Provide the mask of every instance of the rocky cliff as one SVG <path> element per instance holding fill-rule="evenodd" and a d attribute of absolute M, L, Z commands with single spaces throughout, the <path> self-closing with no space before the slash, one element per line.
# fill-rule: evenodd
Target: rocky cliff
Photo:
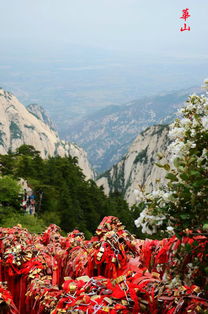
<path fill-rule="evenodd" d="M 115 106 L 109 106 L 97 111 L 78 122 L 76 121 L 67 129 L 62 134 L 67 140 L 71 140 L 82 146 L 88 153 L 89 159 L 98 173 L 101 173 L 112 167 L 113 164 L 117 163 L 128 150 L 128 148 L 138 134 L 147 127 L 158 124 L 167 124 L 172 122 L 175 118 L 175 114 L 178 108 L 180 108 L 189 95 L 193 92 L 197 92 L 200 90 L 196 88 L 189 88 L 191 89 L 182 90 L 156 96 L 151 96 L 136 100 L 126 104 Z"/>
<path fill-rule="evenodd" d="M 123 194 L 130 205 L 134 204 L 136 201 L 136 197 L 133 191 L 139 187 L 145 188 L 147 192 L 154 190 L 159 182 L 163 182 L 165 177 L 165 171 L 154 164 L 158 161 L 157 155 L 160 151 L 166 155 L 166 150 L 169 143 L 168 133 L 169 127 L 166 125 L 157 125 L 148 128 L 136 138 L 130 147 L 127 154 L 116 164 L 109 170 L 104 173 L 97 181 L 97 186 L 103 186 L 106 194 L 117 191 Z"/>
<path fill-rule="evenodd" d="M 42 108 L 36 105 L 31 105 L 28 110 L 23 104 L 22 105 L 14 95 L 0 88 L 0 154 L 6 154 L 9 150 L 14 151 L 21 145 L 25 144 L 34 146 L 36 150 L 40 151 L 41 156 L 45 158 L 56 155 L 61 156 L 68 156 L 77 157 L 79 165 L 88 180 L 89 179 L 94 178 L 94 173 L 88 161 L 86 152 L 81 148 L 71 143 L 61 140 L 56 132 L 52 123 Z"/>
<path fill-rule="evenodd" d="M 27 106 L 27 110 L 34 115 L 37 119 L 41 120 L 53 130 L 56 131 L 56 130 L 55 126 L 53 122 L 50 118 L 46 111 L 40 105 L 36 104 L 29 104 L 31 105 Z"/>

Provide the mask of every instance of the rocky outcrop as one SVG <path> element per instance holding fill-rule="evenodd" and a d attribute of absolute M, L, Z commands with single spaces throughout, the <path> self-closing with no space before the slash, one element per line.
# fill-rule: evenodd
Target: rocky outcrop
<path fill-rule="evenodd" d="M 140 188 L 144 188 L 146 192 L 149 192 L 156 188 L 157 185 L 165 180 L 165 171 L 154 164 L 159 160 L 157 156 L 159 152 L 164 153 L 165 157 L 169 141 L 168 133 L 169 127 L 166 125 L 157 125 L 148 128 L 136 138 L 130 147 L 127 154 L 116 164 L 108 171 L 103 174 L 97 181 L 97 185 L 103 187 L 106 194 L 117 191 L 123 194 L 128 203 L 132 206 L 136 201 L 136 197 L 133 190 Z"/>
<path fill-rule="evenodd" d="M 27 106 L 27 110 L 31 113 L 38 119 L 42 121 L 47 125 L 53 130 L 56 131 L 56 130 L 55 126 L 53 122 L 50 118 L 48 114 L 46 113 L 45 109 L 41 106 L 37 104 L 29 104 L 31 105 Z"/>
<path fill-rule="evenodd" d="M 61 156 L 68 156 L 77 157 L 78 161 L 78 164 L 88 180 L 94 178 L 94 173 L 88 161 L 86 152 L 81 148 L 76 145 L 60 140 L 60 139 L 57 133 L 53 128 L 52 123 L 41 107 L 34 106 L 28 110 L 24 105 L 20 103 L 16 97 L 10 93 L 0 89 L 0 154 L 7 154 L 8 150 L 14 151 L 23 144 L 25 144 L 34 146 L 36 150 L 40 151 L 41 156 L 45 158 L 56 155 Z"/>

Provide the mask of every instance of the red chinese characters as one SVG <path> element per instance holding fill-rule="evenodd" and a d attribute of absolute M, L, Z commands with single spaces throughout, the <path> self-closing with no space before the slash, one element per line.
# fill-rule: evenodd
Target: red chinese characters
<path fill-rule="evenodd" d="M 182 16 L 179 18 L 184 19 L 185 22 L 191 15 L 189 13 L 189 9 L 187 8 L 183 10 L 182 11 Z M 184 22 L 184 26 L 180 28 L 181 33 L 182 32 L 188 30 L 186 31 L 190 31 L 190 26 L 187 26 L 186 22 L 185 24 Z"/>
<path fill-rule="evenodd" d="M 187 26 L 185 22 L 183 28 L 182 26 L 180 30 L 181 32 L 186 30 L 190 31 L 190 26 Z"/>

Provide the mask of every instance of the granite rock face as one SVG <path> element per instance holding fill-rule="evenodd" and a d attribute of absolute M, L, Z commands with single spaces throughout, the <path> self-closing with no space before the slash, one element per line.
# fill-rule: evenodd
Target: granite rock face
<path fill-rule="evenodd" d="M 136 201 L 136 197 L 134 193 L 134 190 L 140 187 L 144 188 L 146 192 L 150 192 L 156 188 L 157 186 L 165 181 L 165 176 L 166 172 L 154 164 L 158 161 L 158 153 L 163 153 L 165 157 L 163 159 L 168 158 L 167 153 L 167 148 L 170 141 L 168 135 L 169 128 L 168 125 L 157 125 L 148 128 L 137 137 L 129 148 L 128 153 L 116 164 L 109 170 L 104 173 L 97 181 L 97 185 L 103 187 L 106 194 L 117 191 L 123 194 L 128 203 L 132 206 Z"/>
<path fill-rule="evenodd" d="M 22 103 L 21 104 L 14 95 L 0 88 L 0 154 L 7 154 L 9 150 L 14 151 L 23 144 L 32 145 L 40 152 L 42 158 L 47 158 L 50 156 L 68 156 L 77 157 L 79 166 L 82 170 L 87 179 L 94 179 L 94 173 L 88 161 L 87 154 L 83 149 L 72 143 L 67 142 L 60 139 L 50 119 L 41 107 L 36 105 L 29 106 L 28 110 Z"/>
<path fill-rule="evenodd" d="M 53 122 L 50 118 L 48 114 L 43 107 L 38 104 L 29 104 L 31 105 L 27 106 L 27 110 L 31 113 L 37 118 L 42 121 L 47 125 L 53 130 L 56 131 L 56 128 Z"/>

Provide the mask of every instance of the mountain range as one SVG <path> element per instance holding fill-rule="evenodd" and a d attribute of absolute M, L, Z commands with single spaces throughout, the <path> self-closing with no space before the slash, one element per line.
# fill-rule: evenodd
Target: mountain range
<path fill-rule="evenodd" d="M 62 137 L 74 142 L 81 146 L 87 151 L 90 161 L 97 173 L 101 173 L 112 167 L 116 163 L 117 163 L 128 150 L 128 148 L 137 135 L 151 125 L 160 124 L 168 124 L 174 119 L 177 109 L 182 106 L 185 101 L 190 94 L 199 90 L 199 88 L 190 88 L 185 90 L 175 91 L 167 94 L 163 94 L 156 96 L 147 97 L 121 105 L 109 106 L 95 112 L 78 121 L 66 123 L 62 126 L 61 133 Z"/>
<path fill-rule="evenodd" d="M 121 193 L 130 205 L 136 203 L 135 189 L 141 189 L 147 192 L 155 189 L 158 184 L 165 181 L 165 174 L 164 170 L 156 166 L 157 154 L 162 152 L 166 159 L 166 153 L 168 145 L 170 141 L 168 137 L 169 124 L 175 116 L 176 109 L 181 106 L 187 97 L 194 90 L 183 90 L 183 91 L 162 95 L 155 97 L 150 97 L 119 106 L 109 106 L 97 112 L 85 119 L 74 125 L 67 137 L 73 138 L 88 150 L 91 159 L 100 171 L 105 170 L 96 180 L 97 185 L 103 187 L 106 194 L 117 192 Z M 33 145 L 37 151 L 38 150 L 43 158 L 51 156 L 68 156 L 77 157 L 78 164 L 83 171 L 87 179 L 95 179 L 95 174 L 88 160 L 86 152 L 77 145 L 65 140 L 61 140 L 52 121 L 46 112 L 40 105 L 34 104 L 30 105 L 26 108 L 14 95 L 0 88 L 0 154 L 6 154 L 9 150 L 14 151 L 23 144 Z"/>

